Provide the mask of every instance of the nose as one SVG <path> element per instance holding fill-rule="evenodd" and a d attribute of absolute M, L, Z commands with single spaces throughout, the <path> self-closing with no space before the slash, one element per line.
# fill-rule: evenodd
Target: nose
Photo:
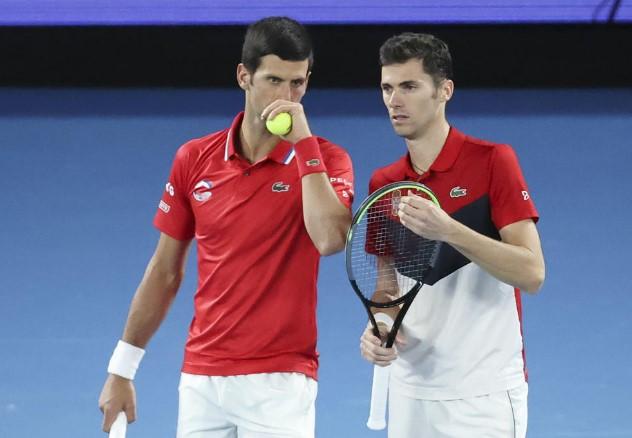
<path fill-rule="evenodd" d="M 388 99 L 388 103 L 389 107 L 393 108 L 397 108 L 401 106 L 401 102 L 399 94 L 396 90 L 393 90 L 390 95 Z"/>
<path fill-rule="evenodd" d="M 292 91 L 289 82 L 284 82 L 278 87 L 277 94 L 277 99 L 286 100 L 291 100 L 292 95 Z"/>

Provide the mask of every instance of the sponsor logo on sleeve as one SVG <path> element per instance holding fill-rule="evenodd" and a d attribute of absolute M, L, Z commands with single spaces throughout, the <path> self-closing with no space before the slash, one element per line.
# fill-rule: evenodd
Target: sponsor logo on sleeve
<path fill-rule="evenodd" d="M 523 200 L 527 201 L 528 200 L 530 199 L 530 196 L 528 192 L 523 190 L 521 193 L 523 198 Z"/>
<path fill-rule="evenodd" d="M 174 190 L 174 186 L 169 182 L 165 184 L 165 191 L 172 197 L 173 197 L 175 192 Z"/>
<path fill-rule="evenodd" d="M 163 211 L 165 213 L 169 213 L 170 209 L 170 205 L 165 202 L 161 200 L 159 204 L 159 209 Z"/>
<path fill-rule="evenodd" d="M 212 195 L 211 189 L 213 185 L 210 180 L 202 180 L 195 185 L 195 186 L 192 194 L 195 200 L 199 202 L 204 202 L 208 200 Z"/>
<path fill-rule="evenodd" d="M 337 177 L 330 177 L 330 183 L 333 185 L 341 184 L 345 186 L 346 187 L 351 187 L 352 183 L 345 178 Z"/>
<path fill-rule="evenodd" d="M 320 160 L 318 159 L 311 159 L 305 162 L 308 167 L 312 167 L 319 166 L 320 164 Z"/>

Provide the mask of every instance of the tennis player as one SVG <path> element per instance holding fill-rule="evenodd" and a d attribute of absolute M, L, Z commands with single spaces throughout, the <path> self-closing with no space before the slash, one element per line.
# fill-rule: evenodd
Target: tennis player
<path fill-rule="evenodd" d="M 316 282 L 320 256 L 342 250 L 351 215 L 353 173 L 348 154 L 340 147 L 311 133 L 301 101 L 307 89 L 313 59 L 312 46 L 305 28 L 292 19 L 271 16 L 249 26 L 235 78 L 245 93 L 245 107 L 228 128 L 188 142 L 178 149 L 154 222 L 161 234 L 156 249 L 132 302 L 122 339 L 117 344 L 108 367 L 109 374 L 98 403 L 104 413 L 103 430 L 107 432 L 118 413 L 124 410 L 131 422 L 137 417 L 133 379 L 145 348 L 165 316 L 181 283 L 186 256 L 192 239 L 197 241 L 199 279 L 195 299 L 195 309 L 185 348 L 179 392 L 178 438 L 211 437 L 314 437 L 318 358 L 316 350 Z M 268 133 L 264 122 L 283 111 L 292 114 L 292 130 L 282 138 Z"/>
<path fill-rule="evenodd" d="M 445 43 L 432 35 L 405 33 L 388 39 L 380 49 L 382 96 L 396 134 L 404 138 L 408 151 L 401 159 L 374 172 L 370 181 L 370 193 L 391 182 L 403 180 L 420 181 L 436 193 L 443 210 L 423 198 L 412 195 L 402 197 L 398 212 L 401 223 L 417 234 L 444 242 L 435 268 L 439 281 L 423 287 L 404 319 L 398 342 L 390 349 L 383 348 L 368 327 L 361 337 L 361 355 L 370 362 L 384 366 L 392 363 L 389 402 L 389 438 L 444 437 L 458 438 L 469 437 L 505 438 L 525 437 L 527 425 L 527 380 L 521 324 L 521 290 L 535 294 L 544 282 L 545 268 L 536 223 L 538 215 L 514 152 L 510 146 L 476 139 L 461 132 L 446 120 L 445 109 L 454 92 L 451 55 Z M 390 328 L 395 314 L 381 311 L 378 315 L 382 332 Z"/>

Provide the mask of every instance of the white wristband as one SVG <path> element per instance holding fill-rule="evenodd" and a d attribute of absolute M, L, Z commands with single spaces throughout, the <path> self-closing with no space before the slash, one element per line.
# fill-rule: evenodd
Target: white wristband
<path fill-rule="evenodd" d="M 112 374 L 120 376 L 130 380 L 133 380 L 142 359 L 145 353 L 144 349 L 135 346 L 121 340 L 119 340 L 110 360 L 107 371 Z"/>
<path fill-rule="evenodd" d="M 377 313 L 375 313 L 374 316 L 376 323 L 381 322 L 385 323 L 387 325 L 387 329 L 390 330 L 394 323 L 394 322 L 393 318 L 389 315 L 385 313 L 381 312 Z"/>

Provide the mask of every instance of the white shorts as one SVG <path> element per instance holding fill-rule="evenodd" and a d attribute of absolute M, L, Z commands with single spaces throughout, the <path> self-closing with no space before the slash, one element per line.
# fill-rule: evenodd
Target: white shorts
<path fill-rule="evenodd" d="M 509 390 L 467 399 L 440 401 L 413 399 L 393 392 L 389 393 L 389 415 L 388 438 L 461 438 L 465 437 L 490 438 L 525 438 L 527 427 L 527 405 L 528 385 L 525 383 L 519 387 Z"/>
<path fill-rule="evenodd" d="M 315 400 L 317 392 L 317 381 L 299 373 L 271 373 L 230 376 L 205 376 L 182 373 L 179 388 L 179 408 L 177 434 L 177 438 L 272 438 L 276 437 L 293 438 L 313 438 L 315 426 Z"/>

